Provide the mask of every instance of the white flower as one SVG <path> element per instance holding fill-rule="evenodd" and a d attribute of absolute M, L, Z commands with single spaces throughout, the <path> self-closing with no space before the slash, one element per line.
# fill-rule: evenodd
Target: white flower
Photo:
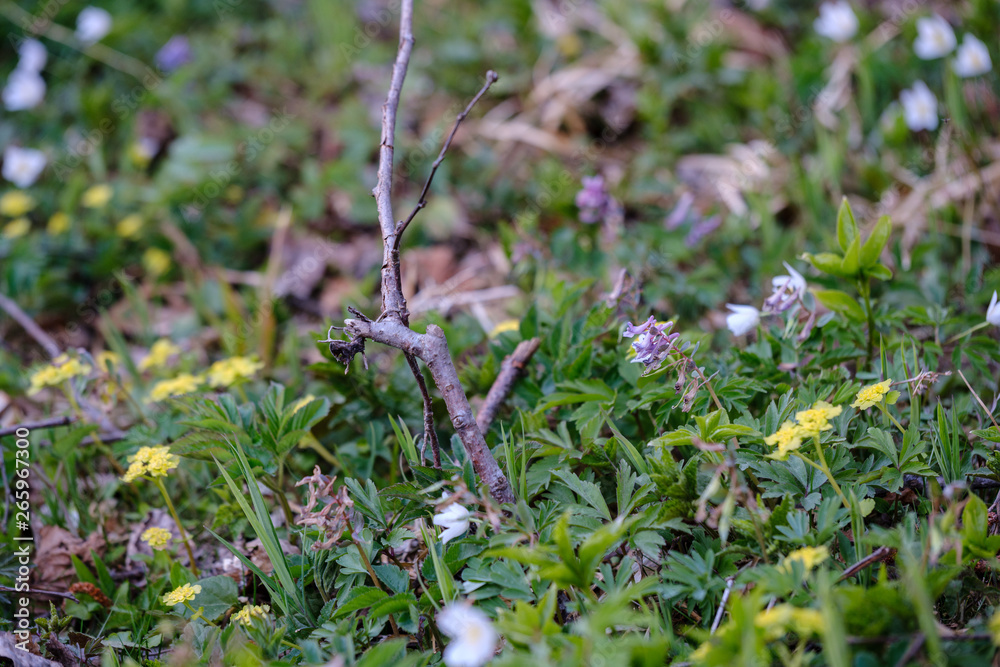
<path fill-rule="evenodd" d="M 445 528 L 440 536 L 442 543 L 446 543 L 451 540 L 462 535 L 468 530 L 470 523 L 470 512 L 464 507 L 456 503 L 451 505 L 433 517 L 433 524 Z"/>
<path fill-rule="evenodd" d="M 807 284 L 805 278 L 786 262 L 782 262 L 789 274 L 772 278 L 772 295 L 765 300 L 763 306 L 764 312 L 771 314 L 782 313 L 790 308 L 803 297 L 807 290 Z"/>
<path fill-rule="evenodd" d="M 12 71 L 2 92 L 2 100 L 8 110 L 15 111 L 34 108 L 41 103 L 45 96 L 46 86 L 44 79 L 35 71 L 17 68 Z"/>
<path fill-rule="evenodd" d="M 19 56 L 19 60 L 17 68 L 38 73 L 43 69 L 47 61 L 47 51 L 44 45 L 40 41 L 33 39 L 26 39 L 22 43 L 18 50 Z"/>
<path fill-rule="evenodd" d="M 1000 326 L 1000 303 L 998 303 L 998 295 L 997 291 L 994 291 L 991 301 L 987 309 L 986 317 L 986 321 L 991 324 L 996 326 Z"/>
<path fill-rule="evenodd" d="M 726 318 L 726 324 L 730 331 L 736 336 L 744 335 L 758 326 L 760 319 L 760 313 L 757 308 L 747 305 L 727 304 L 727 308 L 732 311 Z"/>
<path fill-rule="evenodd" d="M 956 45 L 956 39 L 953 29 L 947 21 L 935 13 L 934 15 L 928 18 L 921 18 L 916 21 L 918 36 L 914 44 L 914 51 L 919 58 L 927 60 L 943 57 L 952 51 Z"/>
<path fill-rule="evenodd" d="M 953 65 L 955 73 L 964 78 L 979 76 L 992 70 L 992 64 L 989 52 L 985 44 L 974 36 L 970 34 L 966 34 L 961 45 L 959 47 Z"/>
<path fill-rule="evenodd" d="M 820 16 L 814 21 L 814 27 L 817 33 L 836 42 L 845 42 L 855 35 L 858 29 L 858 20 L 849 3 L 844 0 L 824 3 L 820 8 Z"/>
<path fill-rule="evenodd" d="M 2 177 L 20 188 L 27 188 L 35 182 L 46 165 L 46 157 L 42 151 L 14 146 L 8 146 L 4 151 L 3 156 Z"/>
<path fill-rule="evenodd" d="M 446 667 L 482 667 L 494 657 L 498 637 L 488 616 L 470 604 L 455 603 L 445 607 L 437 616 L 438 629 L 451 639 L 444 652 L 443 658 Z"/>
<path fill-rule="evenodd" d="M 76 37 L 85 44 L 90 45 L 99 41 L 110 32 L 112 24 L 112 17 L 110 13 L 100 8 L 89 6 L 82 10 L 78 16 L 77 21 Z"/>
<path fill-rule="evenodd" d="M 905 122 L 912 131 L 933 130 L 937 128 L 939 122 L 937 101 L 934 95 L 923 81 L 918 80 L 911 89 L 902 91 L 900 95 L 900 101 L 903 107 Z"/>

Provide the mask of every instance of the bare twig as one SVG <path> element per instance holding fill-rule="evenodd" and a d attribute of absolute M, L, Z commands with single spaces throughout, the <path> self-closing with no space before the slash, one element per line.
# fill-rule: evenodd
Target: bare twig
<path fill-rule="evenodd" d="M 424 377 L 417 364 L 415 357 L 409 354 L 404 354 L 406 360 L 421 392 L 423 402 L 424 422 L 424 436 L 421 447 L 421 460 L 423 458 L 427 444 L 431 443 L 434 463 L 435 468 L 440 469 L 441 465 L 440 456 L 440 447 L 434 424 L 432 403 Z"/>
<path fill-rule="evenodd" d="M 731 594 L 735 579 L 734 575 L 727 578 L 727 584 L 711 627 L 710 634 L 714 634 L 721 622 L 729 598 Z"/>
<path fill-rule="evenodd" d="M 403 232 L 421 209 L 427 205 L 426 197 L 432 182 L 440 165 L 444 160 L 446 154 L 461 123 L 468 115 L 477 103 L 499 77 L 495 71 L 489 70 L 486 75 L 486 82 L 461 113 L 456 117 L 455 124 L 443 145 L 438 156 L 432 165 L 431 170 L 421 192 L 418 202 L 408 217 L 397 225 L 396 232 L 396 244 L 398 249 L 399 240 Z"/>
<path fill-rule="evenodd" d="M 428 325 L 426 333 L 420 334 L 409 329 L 409 318 L 400 275 L 399 235 L 413 217 L 398 225 L 394 218 L 391 197 L 396 117 L 402 88 L 415 40 L 412 33 L 413 0 L 403 0 L 401 5 L 400 40 L 387 97 L 384 103 L 377 183 L 373 190 L 383 242 L 383 260 L 380 285 L 382 308 L 380 316 L 373 321 L 353 310 L 356 318 L 345 320 L 344 327 L 349 341 L 326 341 L 341 354 L 338 359 L 347 365 L 367 339 L 402 350 L 424 396 L 425 438 L 435 445 L 430 399 L 416 363 L 418 358 L 426 364 L 442 396 L 454 427 L 480 479 L 487 487 L 492 497 L 501 502 L 514 502 L 514 497 L 510 485 L 490 451 L 477 425 L 467 398 L 459 380 L 443 331 L 435 325 Z M 429 186 L 429 180 L 421 197 L 422 202 Z"/>
<path fill-rule="evenodd" d="M 59 346 L 54 339 L 38 326 L 31 317 L 26 314 L 15 302 L 5 295 L 0 292 L 0 307 L 12 317 L 45 351 L 52 359 L 59 355 L 61 351 Z"/>
<path fill-rule="evenodd" d="M 12 435 L 22 428 L 30 430 L 46 428 L 52 428 L 71 424 L 74 421 L 68 416 L 59 417 L 42 420 L 36 422 L 24 423 L 8 427 L 0 428 L 0 437 Z"/>
<path fill-rule="evenodd" d="M 46 590 L 38 589 L 33 588 L 27 591 L 19 591 L 17 588 L 0 585 L 0 591 L 7 592 L 23 592 L 27 595 L 33 597 L 57 597 L 77 601 L 79 600 L 74 595 L 70 593 Z"/>
<path fill-rule="evenodd" d="M 518 344 L 513 353 L 504 359 L 501 365 L 501 369 L 487 395 L 477 418 L 478 428 L 485 434 L 488 430 L 496 415 L 509 394 L 518 378 L 524 374 L 526 365 L 540 346 L 541 340 L 536 337 Z"/>
<path fill-rule="evenodd" d="M 982 400 L 979 395 L 968 381 L 960 369 L 956 369 L 958 373 L 980 406 L 984 411 L 995 427 L 1000 428 L 996 420 L 992 415 L 991 411 Z"/>
<path fill-rule="evenodd" d="M 893 554 L 893 549 L 883 546 L 877 549 L 868 556 L 858 561 L 843 571 L 838 581 L 843 581 L 853 576 L 862 570 L 877 562 L 887 559 Z"/>

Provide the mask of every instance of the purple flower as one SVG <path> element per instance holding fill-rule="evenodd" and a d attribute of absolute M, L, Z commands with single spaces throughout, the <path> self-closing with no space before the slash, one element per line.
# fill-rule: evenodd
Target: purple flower
<path fill-rule="evenodd" d="M 171 72 L 190 62 L 192 58 L 190 47 L 188 40 L 184 35 L 174 35 L 159 51 L 155 57 L 155 62 L 160 69 L 166 72 Z"/>
<path fill-rule="evenodd" d="M 713 216 L 697 221 L 693 224 L 685 240 L 686 247 L 692 248 L 698 244 L 702 240 L 720 227 L 722 221 L 720 215 L 713 215 Z"/>
<path fill-rule="evenodd" d="M 584 177 L 582 181 L 582 189 L 576 194 L 575 203 L 580 210 L 579 220 L 584 223 L 591 224 L 599 222 L 605 219 L 613 204 L 613 201 L 609 194 L 602 176 Z"/>
<path fill-rule="evenodd" d="M 661 324 L 656 323 L 655 317 L 651 316 L 647 321 L 639 325 L 634 325 L 628 321 L 623 337 L 636 339 L 631 343 L 636 355 L 632 363 L 644 363 L 647 371 L 659 367 L 674 347 L 674 342 L 679 337 L 679 333 L 668 333 L 674 322 L 668 322 Z"/>

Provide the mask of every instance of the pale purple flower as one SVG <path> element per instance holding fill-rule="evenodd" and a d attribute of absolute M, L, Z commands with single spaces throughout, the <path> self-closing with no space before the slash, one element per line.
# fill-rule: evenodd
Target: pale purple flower
<path fill-rule="evenodd" d="M 783 263 L 789 274 L 776 277 L 772 279 L 773 294 L 764 301 L 763 312 L 769 314 L 781 313 L 789 309 L 802 299 L 807 290 L 807 284 L 805 278 L 788 264 Z"/>
<path fill-rule="evenodd" d="M 579 218 L 581 222 L 589 224 L 600 222 L 605 219 L 613 205 L 613 201 L 608 192 L 603 177 L 598 175 L 593 177 L 583 177 L 582 182 L 582 189 L 576 194 L 575 203 L 580 210 Z"/>
<path fill-rule="evenodd" d="M 171 72 L 192 61 L 191 51 L 188 39 L 182 35 L 175 35 L 157 52 L 155 59 L 157 66 L 162 70 L 166 72 Z"/>
<path fill-rule="evenodd" d="M 720 215 L 714 215 L 707 218 L 696 221 L 692 226 L 685 240 L 686 247 L 692 248 L 699 244 L 705 238 L 718 229 L 721 226 L 722 220 Z"/>
<path fill-rule="evenodd" d="M 674 347 L 674 343 L 679 336 L 679 333 L 668 333 L 673 326 L 673 322 L 657 323 L 653 315 L 647 321 L 639 325 L 634 325 L 629 321 L 622 337 L 636 339 L 631 343 L 636 355 L 632 363 L 643 363 L 647 370 L 658 367 Z"/>

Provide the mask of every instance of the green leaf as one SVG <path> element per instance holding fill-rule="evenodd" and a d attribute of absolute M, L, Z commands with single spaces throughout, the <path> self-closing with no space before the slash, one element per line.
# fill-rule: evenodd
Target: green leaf
<path fill-rule="evenodd" d="M 846 252 L 847 250 L 858 235 L 858 227 L 851 208 L 847 198 L 843 196 L 837 219 L 837 237 L 841 250 Z"/>
<path fill-rule="evenodd" d="M 854 276 L 860 271 L 861 265 L 861 244 L 860 237 L 856 236 L 846 251 L 840 266 L 841 276 Z"/>
<path fill-rule="evenodd" d="M 883 214 L 879 219 L 868 238 L 865 242 L 860 252 L 860 256 L 861 266 L 868 269 L 878 264 L 879 258 L 891 235 L 892 229 L 891 217 Z"/>
<path fill-rule="evenodd" d="M 203 607 L 203 617 L 211 621 L 219 618 L 229 609 L 238 603 L 236 584 L 230 576 L 220 575 L 201 579 L 195 583 L 203 588 L 191 604 L 196 608 Z"/>
<path fill-rule="evenodd" d="M 594 483 L 582 480 L 572 472 L 568 470 L 557 470 L 553 473 L 567 485 L 571 490 L 582 498 L 589 505 L 596 510 L 608 521 L 612 519 L 610 511 L 601 491 L 599 486 Z"/>
<path fill-rule="evenodd" d="M 390 597 L 383 591 L 373 587 L 361 586 L 353 590 L 344 604 L 339 607 L 332 617 L 338 619 L 354 611 L 370 607 Z"/>
<path fill-rule="evenodd" d="M 891 279 L 893 275 L 892 271 L 886 266 L 880 263 L 876 263 L 865 270 L 872 277 L 883 281 L 887 281 Z"/>
<path fill-rule="evenodd" d="M 371 605 L 369 612 L 369 617 L 376 618 L 405 611 L 409 609 L 410 605 L 415 605 L 417 601 L 416 598 L 412 592 L 405 592 L 385 599 Z"/>
<path fill-rule="evenodd" d="M 812 254 L 807 253 L 803 255 L 803 258 L 810 262 L 815 268 L 825 273 L 836 276 L 846 277 L 842 270 L 843 257 L 835 253 L 825 252 L 824 253 Z"/>
<path fill-rule="evenodd" d="M 844 292 L 837 290 L 818 290 L 813 293 L 819 301 L 828 308 L 836 312 L 844 315 L 853 320 L 861 322 L 865 321 L 866 316 L 864 311 L 854 298 Z"/>

